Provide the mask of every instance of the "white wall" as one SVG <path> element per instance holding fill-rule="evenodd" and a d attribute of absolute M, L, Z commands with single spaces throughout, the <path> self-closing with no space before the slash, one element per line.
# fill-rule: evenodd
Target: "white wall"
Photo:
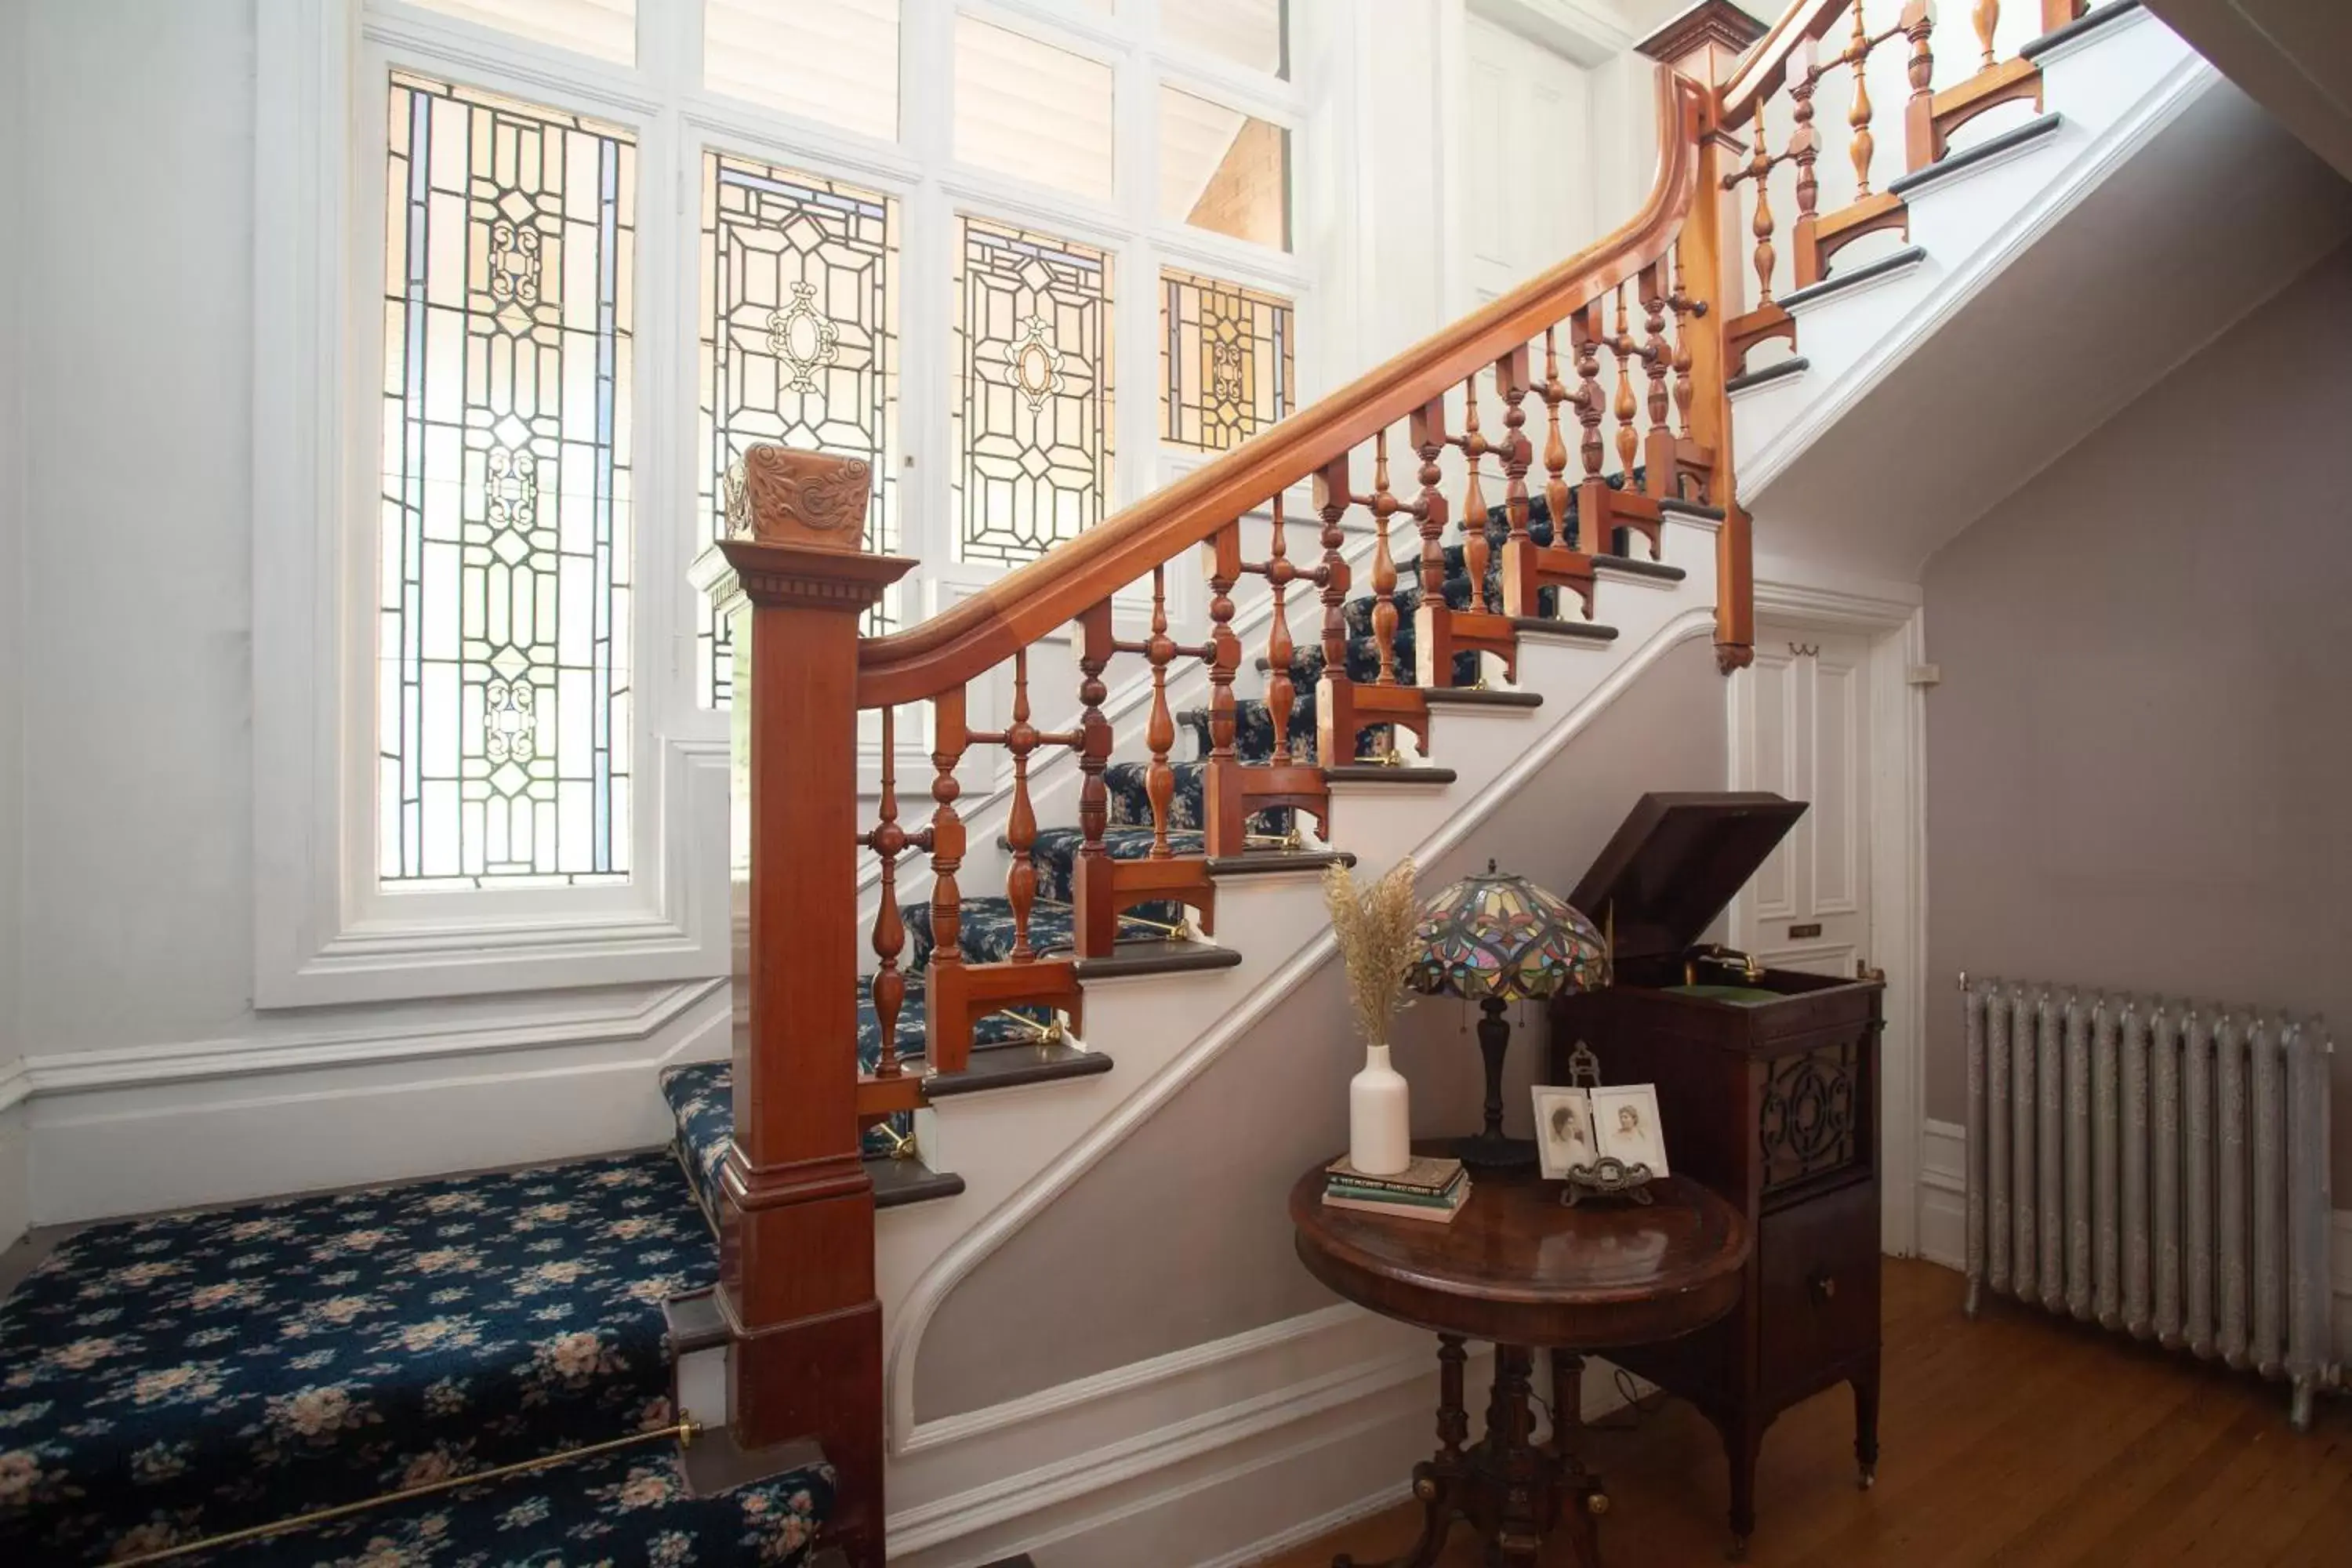
<path fill-rule="evenodd" d="M 22 46 L 0 48 L 25 80 L 7 96 L 26 154 L 7 158 L 7 250 L 29 307 L 5 362 L 19 369 L 23 658 L 0 659 L 22 681 L 22 831 L 9 831 L 0 888 L 18 879 L 21 979 L 3 986 L 31 1099 L 32 1217 L 38 1222 L 658 1142 L 667 1129 L 652 1088 L 651 1062 L 709 1020 L 711 1003 L 699 986 L 607 987 L 560 1000 L 542 997 L 257 1013 L 252 1005 L 254 862 L 250 701 L 255 13 L 247 0 L 41 0 L 5 8 Z M 17 817 L 14 766 L 0 766 L 0 807 Z M 0 685 L 4 732 L 14 758 L 14 685 Z"/>
<path fill-rule="evenodd" d="M 27 1171 L 20 1135 L 21 1111 L 15 1101 L 16 1061 L 20 1058 L 18 969 L 21 918 L 22 711 L 21 620 L 25 595 L 22 554 L 25 521 L 21 456 L 22 371 L 20 256 L 17 247 L 0 241 L 0 1247 L 6 1247 L 23 1229 Z M 0 8 L 0 214 L 23 212 L 22 175 L 26 158 L 26 108 L 27 12 L 14 5 Z"/>

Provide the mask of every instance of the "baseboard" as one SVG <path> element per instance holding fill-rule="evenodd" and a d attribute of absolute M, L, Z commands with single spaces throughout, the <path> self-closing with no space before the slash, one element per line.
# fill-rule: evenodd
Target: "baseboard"
<path fill-rule="evenodd" d="M 1923 1124 L 1917 1197 L 1918 1226 L 1918 1255 L 1924 1259 L 1958 1270 L 1966 1267 L 1966 1128 L 1957 1124 L 1928 1120 Z"/>
<path fill-rule="evenodd" d="M 660 1062 L 723 1051 L 730 1011 L 723 983 L 710 981 L 619 990 L 532 1009 L 504 999 L 470 1025 L 421 1026 L 395 1009 L 373 1009 L 374 1028 L 26 1058 L 25 1100 L 9 1113 L 21 1118 L 28 1222 L 42 1226 L 659 1145 L 672 1131 L 652 1078 Z"/>
<path fill-rule="evenodd" d="M 1966 1268 L 1966 1129 L 1962 1125 L 1929 1120 L 1924 1125 L 1918 1193 L 1921 1257 L 1954 1269 Z M 2331 1216 L 2330 1273 L 2335 1352 L 2339 1363 L 2352 1367 L 2352 1210 L 2336 1209 Z"/>
<path fill-rule="evenodd" d="M 1342 1304 L 979 1411 L 927 1423 L 925 1447 L 893 1463 L 888 1534 L 893 1568 L 972 1568 L 1023 1552 L 1041 1568 L 1090 1568 L 1108 1563 L 1236 1568 L 1403 1500 L 1412 1464 L 1428 1456 L 1437 1387 L 1430 1336 Z M 1583 1383 L 1587 1420 L 1619 1409 L 1623 1399 L 1608 1367 L 1596 1362 Z M 1483 1409 L 1492 1354 L 1475 1351 L 1467 1371 L 1468 1407 Z"/>

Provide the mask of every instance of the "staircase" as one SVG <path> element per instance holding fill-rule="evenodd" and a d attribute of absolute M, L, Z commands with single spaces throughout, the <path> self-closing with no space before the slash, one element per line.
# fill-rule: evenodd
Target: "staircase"
<path fill-rule="evenodd" d="M 1997 3 L 1976 6 L 1984 64 L 1938 91 L 1932 47 L 1945 39 L 1923 2 L 1874 37 L 1847 0 L 1801 0 L 1718 80 L 1696 47 L 1660 75 L 1660 177 L 1645 210 L 1618 232 L 1187 478 L 925 624 L 862 639 L 860 613 L 913 563 L 858 550 L 870 477 L 858 462 L 765 447 L 748 454 L 730 509 L 735 531 L 695 572 L 730 616 L 736 661 L 736 1037 L 731 1059 L 672 1066 L 658 1083 L 677 1127 L 673 1151 L 94 1227 L 63 1243 L 0 1308 L 0 1553 L 14 1561 L 341 1562 L 436 1563 L 883 1561 L 885 1468 L 898 1555 L 952 1540 L 911 1393 L 922 1330 L 952 1286 L 1331 955 L 1318 879 L 1341 859 L 1371 870 L 1458 846 L 1646 667 L 1706 636 L 1727 674 L 1748 662 L 1754 634 L 1749 468 L 1776 479 L 1881 376 L 1900 288 L 1998 275 L 1981 236 L 1937 226 L 1941 194 L 2007 180 L 1974 203 L 2015 211 L 2062 181 L 2026 161 L 2140 113 L 2188 58 L 2135 4 L 2040 5 L 2051 39 L 1996 59 Z M 1905 70 L 1904 174 L 1839 206 L 1822 204 L 1814 80 L 1874 55 Z M 1206 572 L 1206 631 L 1179 642 L 1176 574 Z M 1775 180 L 1796 183 L 1790 231 L 1778 229 Z M 860 795 L 861 736 L 879 787 Z"/>

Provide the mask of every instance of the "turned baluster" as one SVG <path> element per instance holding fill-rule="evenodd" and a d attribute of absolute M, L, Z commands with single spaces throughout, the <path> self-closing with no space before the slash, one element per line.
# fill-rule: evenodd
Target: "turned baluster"
<path fill-rule="evenodd" d="M 1578 416 L 1580 427 L 1580 452 L 1585 483 L 1595 484 L 1601 482 L 1604 448 L 1600 430 L 1606 408 L 1599 380 L 1599 345 L 1604 334 L 1601 302 L 1595 300 L 1571 320 L 1571 342 L 1580 384 L 1577 395 Z M 1589 553 L 1606 553 L 1611 542 L 1591 518 L 1580 517 L 1578 548 Z"/>
<path fill-rule="evenodd" d="M 1545 331 L 1545 379 L 1538 393 L 1546 405 L 1548 428 L 1544 457 L 1547 472 L 1545 493 L 1554 544 L 1564 546 L 1568 542 L 1566 526 L 1570 489 L 1564 477 L 1569 457 L 1559 417 L 1560 405 L 1570 397 L 1560 376 L 1554 327 Z"/>
<path fill-rule="evenodd" d="M 1977 0 L 1973 12 L 1974 29 L 1981 47 L 1981 69 L 1992 69 L 1997 62 L 1994 40 L 2001 10 L 2000 0 Z"/>
<path fill-rule="evenodd" d="M 1505 407 L 1506 434 L 1498 447 L 1504 467 L 1506 484 L 1505 504 L 1510 542 L 1517 543 L 1531 543 L 1528 529 L 1529 510 L 1527 474 L 1532 463 L 1532 445 L 1524 429 L 1528 418 L 1522 405 L 1530 381 L 1529 353 L 1524 344 L 1496 361 L 1495 374 Z"/>
<path fill-rule="evenodd" d="M 1850 149 L 1856 175 L 1856 199 L 1871 195 L 1870 171 L 1875 143 L 1871 128 L 1873 108 L 1867 87 L 1867 63 L 1873 42 L 1865 32 L 1863 5 L 1857 0 L 1853 13 L 1853 36 L 1844 57 L 1851 62 L 1854 93 L 1848 119 L 1853 132 Z"/>
<path fill-rule="evenodd" d="M 1169 754 L 1175 739 L 1175 728 L 1166 694 L 1167 667 L 1176 653 L 1176 646 L 1168 634 L 1164 566 L 1155 566 L 1152 574 L 1153 597 L 1150 637 L 1140 647 L 1151 667 L 1152 699 L 1145 740 L 1151 757 L 1147 771 L 1147 791 L 1153 816 L 1153 838 L 1149 858 L 1164 860 L 1171 855 L 1167 830 L 1175 787 Z"/>
<path fill-rule="evenodd" d="M 1374 597 L 1371 614 L 1371 629 L 1380 667 L 1376 685 L 1396 686 L 1394 643 L 1399 619 L 1393 598 L 1398 578 L 1390 543 L 1390 518 L 1402 507 L 1390 489 L 1386 429 L 1376 432 L 1373 491 L 1369 505 L 1374 520 L 1375 538 L 1372 574 Z"/>
<path fill-rule="evenodd" d="M 1475 374 L 1465 380 L 1465 412 L 1463 434 L 1457 442 L 1468 463 L 1462 520 L 1465 560 L 1471 592 L 1470 609 L 1489 612 L 1496 608 L 1488 597 L 1486 580 L 1490 552 L 1486 530 L 1486 506 L 1483 494 L 1481 467 L 1483 457 L 1493 448 L 1481 434 Z"/>
<path fill-rule="evenodd" d="M 1033 963 L 1037 956 L 1030 940 L 1031 917 L 1035 900 L 1036 879 L 1033 852 L 1037 832 L 1037 822 L 1028 784 L 1028 756 L 1040 739 L 1032 721 L 1027 682 L 1027 658 L 1025 647 L 1014 654 L 1012 721 L 1002 740 L 1012 757 L 1013 782 L 1005 837 L 1011 858 L 1006 879 L 1006 894 L 1014 922 L 1014 942 L 1008 957 L 1014 963 Z"/>
<path fill-rule="evenodd" d="M 898 858 L 910 844 L 928 841 L 929 835 L 908 836 L 900 826 L 895 779 L 895 709 L 886 706 L 880 712 L 881 763 L 877 826 L 857 841 L 876 853 L 879 862 L 880 898 L 871 941 L 878 963 L 869 989 L 879 1028 L 879 1054 L 874 1075 L 892 1079 L 903 1074 L 896 1043 L 897 1022 L 902 1011 L 907 984 L 898 964 L 906 942 L 896 883 Z"/>
<path fill-rule="evenodd" d="M 1641 298 L 1644 314 L 1644 337 L 1641 352 L 1648 374 L 1647 404 L 1648 431 L 1645 438 L 1646 491 L 1654 497 L 1669 497 L 1675 493 L 1674 437 L 1668 426 L 1669 399 L 1667 379 L 1671 353 L 1666 337 L 1667 263 L 1663 257 L 1643 270 Z"/>
<path fill-rule="evenodd" d="M 1106 599 L 1081 614 L 1078 622 L 1081 717 L 1078 725 L 1081 780 L 1077 815 L 1082 837 L 1073 883 L 1073 891 L 1101 873 L 1093 868 L 1108 858 L 1104 837 L 1108 823 L 1108 788 L 1104 779 L 1114 745 L 1114 731 L 1101 707 L 1108 694 L 1104 675 L 1114 651 L 1111 600 Z"/>
<path fill-rule="evenodd" d="M 1772 239 L 1776 222 L 1769 205 L 1769 178 L 1774 161 L 1768 152 L 1764 99 L 1760 95 L 1756 104 L 1752 150 L 1746 174 L 1725 176 L 1726 188 L 1734 187 L 1742 177 L 1753 179 L 1757 198 L 1750 229 L 1756 241 L 1753 262 L 1759 286 L 1758 306 L 1769 306 L 1773 302 L 1772 287 L 1777 254 Z"/>
<path fill-rule="evenodd" d="M 1615 290 L 1615 329 L 1609 341 L 1616 371 L 1617 383 L 1612 412 L 1616 424 L 1615 441 L 1622 481 L 1628 492 L 1635 489 L 1633 482 L 1640 440 L 1635 423 L 1638 410 L 1631 366 L 1639 351 L 1631 332 L 1624 285 L 1621 283 Z"/>
<path fill-rule="evenodd" d="M 1296 651 L 1286 615 L 1286 588 L 1297 572 L 1287 557 L 1284 498 L 1278 491 L 1272 500 L 1269 552 L 1265 573 L 1271 590 L 1271 612 L 1267 647 L 1269 668 L 1265 700 L 1273 731 L 1272 763 L 1286 766 L 1293 762 L 1288 731 L 1297 697 L 1292 669 Z"/>
<path fill-rule="evenodd" d="M 966 689 L 960 688 L 934 699 L 934 748 L 931 758 L 935 772 L 931 793 L 935 805 L 930 827 L 934 884 L 931 900 L 932 948 L 930 994 L 935 998 L 942 993 L 941 980 L 964 963 L 960 946 L 961 894 L 956 874 L 961 865 L 966 847 L 966 828 L 954 806 L 961 790 L 954 773 L 969 742 Z M 945 1068 L 935 1049 L 930 1059 L 934 1068 Z"/>
<path fill-rule="evenodd" d="M 1814 122 L 1816 110 L 1815 97 L 1821 72 L 1815 39 L 1801 38 L 1792 51 L 1789 66 L 1793 127 L 1787 156 L 1795 165 L 1796 217 L 1792 226 L 1792 240 L 1801 270 L 1800 286 L 1818 279 L 1812 259 L 1815 230 L 1817 226 L 1819 184 L 1816 169 L 1821 140 Z"/>
<path fill-rule="evenodd" d="M 1930 42 L 1934 18 L 1932 0 L 1909 0 L 1899 25 L 1910 46 L 1906 69 L 1911 92 L 1906 107 L 1906 156 L 1907 168 L 1913 172 L 1925 167 L 1936 159 L 1932 82 L 1934 63 Z"/>
<path fill-rule="evenodd" d="M 1678 241 L 1675 252 L 1673 292 L 1667 300 L 1675 319 L 1674 386 L 1673 396 L 1676 414 L 1678 437 L 1686 440 L 1692 437 L 1691 414 L 1695 396 L 1694 359 L 1691 344 L 1691 321 L 1705 313 L 1705 303 L 1693 301 L 1685 289 L 1680 246 Z"/>
<path fill-rule="evenodd" d="M 1323 550 L 1321 595 L 1324 609 L 1321 637 L 1325 659 L 1324 677 L 1329 680 L 1347 679 L 1344 606 L 1351 578 L 1343 552 L 1343 520 L 1353 500 L 1349 488 L 1349 460 L 1344 455 L 1318 469 L 1314 479 L 1314 500 L 1322 525 L 1320 542 Z"/>
<path fill-rule="evenodd" d="M 1412 511 L 1418 523 L 1421 541 L 1419 569 L 1422 605 L 1429 606 L 1444 605 L 1444 568 L 1442 538 L 1450 516 L 1440 486 L 1442 470 L 1439 460 L 1448 439 L 1445 434 L 1443 397 L 1432 399 L 1410 417 L 1408 436 L 1421 460 L 1418 474 L 1421 490 Z"/>
<path fill-rule="evenodd" d="M 1210 615 L 1212 628 L 1207 649 L 1211 681 L 1210 727 L 1212 763 L 1230 763 L 1237 759 L 1234 746 L 1236 721 L 1234 685 L 1240 659 L 1240 642 L 1231 626 L 1235 608 L 1231 595 L 1241 570 L 1240 525 L 1238 521 L 1227 524 L 1210 541 Z"/>

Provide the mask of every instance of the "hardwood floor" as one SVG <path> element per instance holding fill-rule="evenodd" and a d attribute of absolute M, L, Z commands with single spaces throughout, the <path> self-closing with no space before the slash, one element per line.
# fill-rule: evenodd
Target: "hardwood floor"
<path fill-rule="evenodd" d="M 2200 1365 L 2003 1301 L 1971 1324 L 1960 1315 L 1961 1277 L 1930 1264 L 1889 1260 L 1885 1267 L 1885 1376 L 1878 1485 L 1867 1493 L 1854 1487 L 1851 1399 L 1835 1390 L 1788 1412 L 1767 1436 L 1759 1479 L 1759 1521 L 1749 1560 L 1759 1568 L 1957 1568 L 1982 1564 L 2149 1568 L 2174 1563 L 2215 1567 L 2352 1564 L 2352 1405 L 2323 1400 L 2313 1433 L 2294 1435 L 2280 1386 Z M 1591 1430 L 1581 1448 L 1612 1495 L 1601 1540 L 1610 1568 L 1671 1568 L 1722 1563 L 1726 1544 L 1724 1467 L 1715 1433 L 1686 1406 L 1665 1402 L 1630 1427 Z M 1265 1568 L 1325 1568 L 1337 1552 L 1373 1563 L 1406 1549 L 1417 1534 L 1419 1510 L 1407 1504 L 1271 1560 Z M 1440 1568 L 1474 1568 L 1482 1559 L 1468 1527 L 1457 1524 Z M 1548 1543 L 1542 1568 L 1567 1568 L 1573 1559 L 1563 1534 Z"/>

